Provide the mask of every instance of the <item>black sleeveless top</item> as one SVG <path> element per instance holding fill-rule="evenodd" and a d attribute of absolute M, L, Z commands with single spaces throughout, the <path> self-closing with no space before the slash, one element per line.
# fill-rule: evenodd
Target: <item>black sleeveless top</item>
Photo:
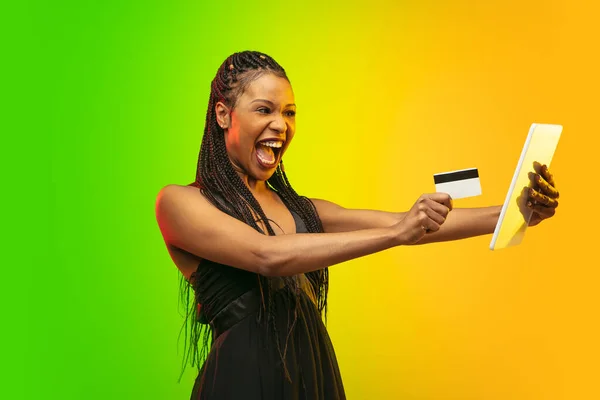
<path fill-rule="evenodd" d="M 257 303 L 261 296 L 253 296 L 259 284 L 258 274 L 203 259 L 189 279 L 195 293 L 196 299 L 202 306 L 202 311 L 205 321 L 210 321 L 213 329 L 213 341 L 206 359 L 195 381 L 190 400 L 218 400 L 238 399 L 257 400 L 336 400 L 345 399 L 344 389 L 333 347 L 305 274 L 295 275 L 304 289 L 294 293 L 286 288 L 270 292 L 269 316 L 278 329 L 274 331 L 265 328 L 265 318 L 259 317 L 258 307 L 247 307 L 249 303 Z M 235 314 L 236 305 L 239 316 L 228 320 L 226 326 L 214 335 L 216 324 L 212 323 L 224 314 Z M 305 222 L 296 213 L 292 212 L 298 234 L 308 232 Z"/>
<path fill-rule="evenodd" d="M 209 322 L 227 305 L 245 293 L 258 287 L 258 277 L 256 273 L 247 271 L 208 260 L 203 260 L 198 266 L 196 271 L 189 277 L 195 292 L 196 302 L 201 305 L 201 313 L 200 317 L 202 322 Z M 308 232 L 304 222 L 297 213 L 291 211 L 296 227 L 296 234 Z"/>

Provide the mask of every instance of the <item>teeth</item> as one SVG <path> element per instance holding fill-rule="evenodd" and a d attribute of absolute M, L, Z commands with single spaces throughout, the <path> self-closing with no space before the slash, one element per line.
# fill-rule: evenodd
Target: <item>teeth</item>
<path fill-rule="evenodd" d="M 265 142 L 261 142 L 262 145 L 269 147 L 277 148 L 281 148 L 283 143 L 279 141 L 269 141 Z"/>
<path fill-rule="evenodd" d="M 276 160 L 271 161 L 264 158 L 259 154 L 258 153 L 258 157 L 264 164 L 269 165 L 275 165 Z"/>

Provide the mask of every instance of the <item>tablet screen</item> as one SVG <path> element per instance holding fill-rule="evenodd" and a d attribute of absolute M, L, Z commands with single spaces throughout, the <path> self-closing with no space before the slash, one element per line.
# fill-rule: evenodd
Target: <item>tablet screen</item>
<path fill-rule="evenodd" d="M 545 164 L 549 167 L 562 131 L 562 125 L 540 124 L 531 124 L 531 126 L 509 189 L 490 245 L 491 250 L 499 249 L 517 245 L 522 241 L 533 212 L 532 210 L 526 207 L 527 195 L 527 188 L 532 186 L 530 174 L 533 170 L 534 161 Z"/>

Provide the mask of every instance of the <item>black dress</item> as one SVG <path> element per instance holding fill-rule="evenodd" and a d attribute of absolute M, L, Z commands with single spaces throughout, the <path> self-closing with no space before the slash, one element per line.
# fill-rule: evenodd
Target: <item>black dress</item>
<path fill-rule="evenodd" d="M 324 400 L 345 399 L 344 389 L 333 347 L 316 305 L 313 288 L 303 274 L 296 277 L 300 281 L 302 289 L 297 293 L 283 285 L 278 290 L 271 290 L 270 314 L 275 323 L 275 331 L 268 322 L 260 299 L 264 294 L 259 288 L 258 274 L 204 260 L 190 278 L 198 303 L 202 305 L 202 313 L 211 326 L 213 341 L 206 360 L 195 382 L 191 396 L 192 400 L 207 399 Z M 292 212 L 296 225 L 296 233 L 307 233 L 306 225 L 296 213 Z"/>

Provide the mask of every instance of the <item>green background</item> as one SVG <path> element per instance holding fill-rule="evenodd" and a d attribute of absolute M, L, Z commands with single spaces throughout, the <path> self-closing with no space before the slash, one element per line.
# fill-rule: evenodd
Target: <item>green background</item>
<path fill-rule="evenodd" d="M 35 2 L 12 8 L 6 16 L 10 64 L 14 63 L 13 76 L 4 76 L 14 98 L 7 98 L 5 112 L 13 124 L 19 145 L 8 152 L 22 167 L 6 164 L 20 173 L 14 183 L 24 192 L 14 200 L 28 213 L 8 216 L 15 221 L 15 244 L 20 247 L 13 267 L 26 262 L 28 267 L 14 273 L 7 295 L 13 305 L 28 306 L 10 310 L 17 322 L 13 324 L 15 345 L 6 345 L 20 369 L 6 368 L 14 387 L 6 398 L 187 398 L 195 372 L 189 367 L 180 385 L 176 382 L 181 361 L 176 342 L 182 322 L 177 305 L 178 276 L 161 241 L 154 217 L 154 200 L 161 187 L 169 183 L 184 184 L 193 181 L 211 80 L 222 60 L 232 52 L 251 48 L 281 53 L 280 63 L 299 63 L 313 45 L 311 30 L 314 3 L 300 8 L 296 5 L 237 2 L 208 4 L 201 2 L 83 2 Z M 299 18 L 292 33 L 275 21 Z M 259 11 L 264 22 L 248 17 Z"/>

